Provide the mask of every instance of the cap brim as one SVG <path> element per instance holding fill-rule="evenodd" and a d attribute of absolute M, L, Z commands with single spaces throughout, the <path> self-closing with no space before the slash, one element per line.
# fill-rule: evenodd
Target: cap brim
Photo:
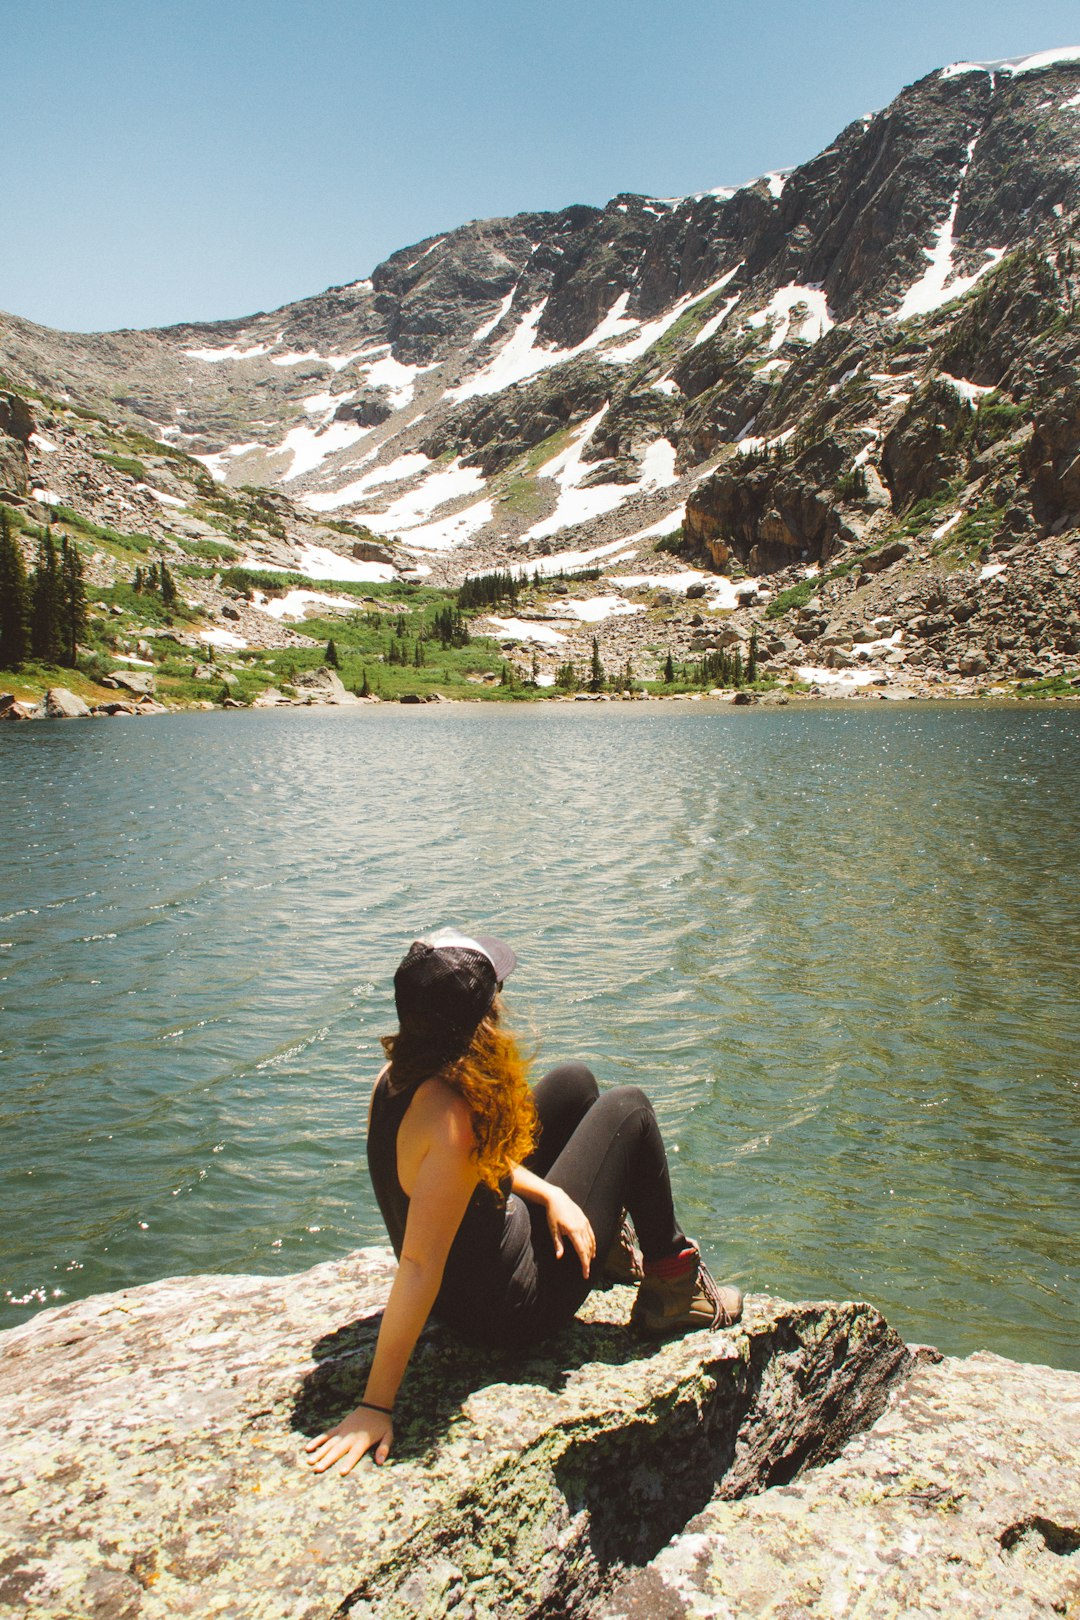
<path fill-rule="evenodd" d="M 495 937 L 477 933 L 471 936 L 482 949 L 492 962 L 498 980 L 501 984 L 513 971 L 517 964 L 516 954 L 506 943 Z"/>

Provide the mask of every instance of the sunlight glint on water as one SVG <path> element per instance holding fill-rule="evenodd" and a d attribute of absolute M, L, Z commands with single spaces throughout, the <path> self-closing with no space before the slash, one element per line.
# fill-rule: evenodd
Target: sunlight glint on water
<path fill-rule="evenodd" d="M 8 728 L 0 739 L 0 1085 L 4 1324 L 51 1303 L 183 1271 L 298 1269 L 383 1237 L 363 1169 L 363 1120 L 381 1032 L 392 1027 L 391 970 L 412 934 L 447 920 L 506 933 L 521 955 L 510 1006 L 547 1061 L 583 1056 L 607 1082 L 636 1081 L 651 1091 L 670 1141 L 679 1211 L 720 1272 L 757 1291 L 872 1299 L 908 1337 L 1076 1366 L 1080 915 L 1080 719 L 1074 711 L 844 706 L 745 712 L 699 705 L 243 714 Z"/>

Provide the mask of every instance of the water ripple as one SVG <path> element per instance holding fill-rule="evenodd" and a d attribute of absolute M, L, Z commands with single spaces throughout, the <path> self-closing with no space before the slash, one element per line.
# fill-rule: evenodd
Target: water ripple
<path fill-rule="evenodd" d="M 188 1270 L 292 1270 L 382 1236 L 363 1168 L 367 1088 L 393 1017 L 391 967 L 407 939 L 445 920 L 506 933 L 520 952 L 509 1007 L 544 1062 L 579 1055 L 607 1081 L 643 1083 L 654 1097 L 671 1149 L 681 1214 L 725 1275 L 785 1294 L 871 1297 L 912 1337 L 1077 1366 L 1080 915 L 1071 878 L 1080 856 L 1080 718 L 1075 713 L 854 706 L 799 711 L 479 709 L 169 717 L 141 727 L 9 727 L 0 738 L 0 814 L 21 836 L 0 854 L 0 1190 L 3 1255 L 0 1320 L 15 1321 L 57 1300 Z"/>

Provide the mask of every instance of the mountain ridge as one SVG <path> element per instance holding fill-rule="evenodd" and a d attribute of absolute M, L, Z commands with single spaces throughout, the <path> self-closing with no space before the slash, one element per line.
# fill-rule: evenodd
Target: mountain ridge
<path fill-rule="evenodd" d="M 613 582 L 639 576 L 643 550 L 666 537 L 704 573 L 748 571 L 776 596 L 810 569 L 866 573 L 858 559 L 904 544 L 905 568 L 986 565 L 992 545 L 1057 543 L 1080 519 L 1070 459 L 1077 444 L 1074 231 L 1080 208 L 1080 47 L 994 64 L 959 63 L 924 76 L 879 112 L 851 122 L 820 154 L 787 172 L 677 200 L 622 194 L 606 204 L 472 222 L 397 251 L 364 278 L 252 317 L 101 334 L 65 334 L 0 316 L 0 366 L 15 381 L 149 435 L 203 465 L 227 489 L 258 485 L 288 498 L 299 526 L 340 522 L 381 535 L 399 572 L 453 584 L 467 573 L 502 567 L 547 573 L 601 563 Z M 75 487 L 56 488 L 61 461 L 27 453 L 27 487 L 69 505 Z M 994 645 L 980 674 L 1035 668 Z M 252 541 L 246 560 L 285 566 L 284 553 L 268 537 Z M 790 662 L 804 647 L 843 666 L 843 654 L 812 639 L 771 655 Z M 957 638 L 944 637 L 941 673 L 960 675 Z M 639 653 L 645 644 L 625 624 L 602 632 Z M 730 588 L 712 587 L 718 612 L 733 609 Z M 920 502 L 932 505 L 923 530 L 909 516 Z"/>

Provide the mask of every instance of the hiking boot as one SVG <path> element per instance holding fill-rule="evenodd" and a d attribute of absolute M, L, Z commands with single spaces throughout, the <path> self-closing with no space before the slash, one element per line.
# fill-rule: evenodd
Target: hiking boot
<path fill-rule="evenodd" d="M 656 1338 L 678 1335 L 702 1329 L 712 1330 L 732 1326 L 740 1317 L 743 1303 L 741 1292 L 734 1286 L 718 1287 L 698 1252 L 688 1257 L 685 1270 L 673 1277 L 645 1276 L 639 1287 L 631 1315 L 631 1327 L 642 1336 Z"/>
<path fill-rule="evenodd" d="M 637 1248 L 633 1229 L 624 1211 L 618 1231 L 601 1268 L 601 1280 L 606 1285 L 632 1285 L 643 1278 L 643 1263 L 641 1251 Z"/>

